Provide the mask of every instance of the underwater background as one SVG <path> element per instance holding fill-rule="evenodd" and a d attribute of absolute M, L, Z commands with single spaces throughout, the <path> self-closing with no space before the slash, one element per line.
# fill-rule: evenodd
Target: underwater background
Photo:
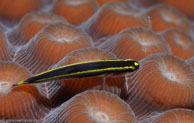
<path fill-rule="evenodd" d="M 0 0 L 0 123 L 74 123 L 194 123 L 194 0 L 189 0 L 185 1 L 181 0 Z M 14 87 L 11 86 L 17 83 L 39 73 L 50 69 L 69 64 L 86 61 L 99 60 L 106 60 L 108 59 L 133 59 L 138 61 L 140 65 L 139 69 L 134 72 L 124 74 L 104 76 L 105 75 L 90 77 L 55 80 L 34 84 L 26 84 Z M 105 88 L 102 87 L 104 78 L 106 76 L 106 83 Z"/>

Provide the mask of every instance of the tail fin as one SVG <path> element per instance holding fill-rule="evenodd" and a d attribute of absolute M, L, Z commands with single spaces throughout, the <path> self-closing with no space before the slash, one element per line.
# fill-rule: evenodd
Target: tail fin
<path fill-rule="evenodd" d="M 12 85 L 12 87 L 15 87 L 19 85 L 28 84 L 28 82 L 22 81 L 21 81 L 17 83 Z"/>

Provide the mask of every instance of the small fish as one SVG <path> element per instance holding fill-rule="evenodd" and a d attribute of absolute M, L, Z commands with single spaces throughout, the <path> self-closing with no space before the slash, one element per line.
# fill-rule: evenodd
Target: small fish
<path fill-rule="evenodd" d="M 106 75 L 109 74 L 120 74 L 128 72 L 132 72 L 138 69 L 139 68 L 139 64 L 137 61 L 130 59 L 118 59 L 116 60 L 98 60 L 82 62 L 75 63 L 63 66 L 62 66 L 52 69 L 46 71 L 33 76 L 25 80 L 13 85 L 13 87 L 20 85 L 27 84 L 37 83 L 44 82 L 52 80 L 62 79 L 73 78 L 80 78 L 87 77 L 96 76 L 104 74 Z"/>

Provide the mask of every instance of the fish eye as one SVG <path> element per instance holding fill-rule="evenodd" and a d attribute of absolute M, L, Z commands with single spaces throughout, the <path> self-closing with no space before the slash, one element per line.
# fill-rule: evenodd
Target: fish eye
<path fill-rule="evenodd" d="M 135 67 L 136 66 L 139 66 L 139 63 L 138 62 L 134 62 Z"/>

